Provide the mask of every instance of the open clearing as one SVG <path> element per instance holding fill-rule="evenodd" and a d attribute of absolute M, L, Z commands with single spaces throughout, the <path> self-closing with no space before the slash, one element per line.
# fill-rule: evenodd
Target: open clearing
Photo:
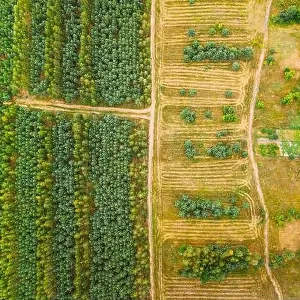
<path fill-rule="evenodd" d="M 259 203 L 253 179 L 252 169 L 248 158 L 234 158 L 223 160 L 217 160 L 205 157 L 202 151 L 193 162 L 185 157 L 183 145 L 184 141 L 189 139 L 205 148 L 217 143 L 216 130 L 230 129 L 229 141 L 247 140 L 250 91 L 256 64 L 242 62 L 240 72 L 232 72 L 230 63 L 224 62 L 220 63 L 204 62 L 187 64 L 183 62 L 183 49 L 191 40 L 187 35 L 187 30 L 193 28 L 197 31 L 196 38 L 203 42 L 209 41 L 224 42 L 231 46 L 248 46 L 263 30 L 263 20 L 262 11 L 267 10 L 263 4 L 259 5 L 253 1 L 197 1 L 191 6 L 188 1 L 170 0 L 157 0 L 156 9 L 156 81 L 157 87 L 154 160 L 154 183 L 153 200 L 155 251 L 155 300 L 188 299 L 277 299 L 274 289 L 264 269 L 250 276 L 243 275 L 236 278 L 230 278 L 223 282 L 201 285 L 198 280 L 179 277 L 176 270 L 176 262 L 172 263 L 172 250 L 184 242 L 195 245 L 217 241 L 223 243 L 242 243 L 263 254 L 263 229 L 260 222 Z M 217 196 L 224 192 L 237 194 L 250 204 L 251 212 L 246 218 L 234 220 L 185 220 L 178 217 L 174 209 L 174 203 L 182 193 L 187 193 L 197 195 L 206 194 Z M 212 38 L 208 35 L 208 31 L 217 21 L 230 28 L 232 35 L 226 38 L 217 35 Z M 193 108 L 197 115 L 197 119 L 195 125 L 185 125 L 180 118 L 180 111 L 187 106 Z M 222 108 L 225 104 L 236 108 L 238 119 L 235 123 L 222 123 Z M 195 97 L 180 96 L 179 91 L 183 88 L 198 90 Z M 212 119 L 205 119 L 203 115 L 208 108 L 212 113 Z M 224 96 L 226 90 L 232 90 L 234 95 L 230 100 Z M 258 22 L 253 22 L 254 11 L 260 12 L 256 15 Z"/>

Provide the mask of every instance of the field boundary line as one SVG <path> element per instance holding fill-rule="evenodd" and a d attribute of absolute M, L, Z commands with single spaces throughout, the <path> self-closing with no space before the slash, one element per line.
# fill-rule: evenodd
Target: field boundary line
<path fill-rule="evenodd" d="M 268 26 L 271 7 L 273 0 L 269 0 L 266 5 L 266 12 L 264 24 L 264 35 L 263 44 L 260 56 L 259 61 L 258 67 L 255 75 L 250 107 L 248 125 L 248 151 L 251 164 L 253 170 L 253 174 L 256 188 L 260 202 L 265 214 L 264 237 L 265 266 L 268 276 L 274 288 L 279 300 L 283 300 L 283 297 L 281 289 L 278 283 L 273 275 L 269 265 L 270 260 L 269 253 L 269 214 L 268 209 L 266 205 L 260 181 L 257 163 L 255 157 L 253 147 L 253 125 L 255 106 L 260 84 L 261 74 L 262 69 L 265 56 L 268 45 Z"/>
<path fill-rule="evenodd" d="M 150 117 L 149 131 L 148 156 L 148 195 L 147 199 L 148 211 L 148 236 L 149 244 L 150 266 L 150 270 L 151 300 L 156 300 L 156 293 L 154 275 L 155 262 L 154 257 L 154 246 L 153 237 L 154 233 L 153 228 L 153 187 L 153 174 L 154 170 L 153 166 L 154 162 L 153 158 L 154 156 L 154 149 L 155 127 L 155 116 L 156 96 L 157 98 L 156 89 L 156 46 L 155 42 L 156 34 L 156 0 L 151 0 L 150 28 L 151 32 L 150 41 L 151 65 L 151 105 L 149 109 Z"/>
<path fill-rule="evenodd" d="M 6 102 L 3 104 L 7 105 L 16 104 L 23 107 L 33 108 L 51 111 L 61 111 L 73 113 L 94 114 L 113 113 L 122 117 L 125 117 L 137 119 L 143 119 L 150 120 L 150 107 L 145 109 L 140 110 L 136 109 L 131 109 L 112 107 L 96 107 L 83 105 L 69 104 L 59 102 L 51 101 L 45 101 L 35 100 L 31 98 L 17 98 L 10 102 Z"/>

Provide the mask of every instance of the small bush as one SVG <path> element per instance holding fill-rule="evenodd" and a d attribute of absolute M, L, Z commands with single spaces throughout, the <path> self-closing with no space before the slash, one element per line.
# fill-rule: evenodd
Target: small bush
<path fill-rule="evenodd" d="M 185 96 L 187 94 L 187 90 L 183 88 L 179 90 L 179 95 L 181 96 Z"/>
<path fill-rule="evenodd" d="M 289 68 L 285 68 L 284 71 L 284 79 L 288 81 L 289 80 L 293 79 L 294 78 L 296 73 L 294 72 L 296 71 Z"/>
<path fill-rule="evenodd" d="M 265 105 L 264 102 L 261 100 L 259 100 L 257 101 L 255 106 L 257 107 L 255 108 L 262 109 L 266 106 Z"/>
<path fill-rule="evenodd" d="M 194 159 L 194 158 L 198 153 L 198 152 L 194 146 L 191 140 L 186 140 L 184 143 L 185 154 L 188 159 Z"/>
<path fill-rule="evenodd" d="M 284 105 L 288 105 L 292 103 L 292 102 L 296 100 L 296 101 L 300 100 L 300 87 L 298 87 L 294 89 L 283 98 L 281 100 L 281 104 Z"/>
<path fill-rule="evenodd" d="M 278 153 L 279 149 L 279 146 L 278 148 L 277 144 L 263 144 L 259 145 L 260 154 L 265 157 L 276 157 Z"/>
<path fill-rule="evenodd" d="M 229 134 L 229 130 L 226 129 L 224 130 L 217 131 L 216 136 L 217 138 L 221 138 L 227 136 Z"/>
<path fill-rule="evenodd" d="M 233 96 L 233 91 L 231 90 L 226 90 L 225 93 L 225 97 L 228 98 L 232 98 Z"/>
<path fill-rule="evenodd" d="M 199 247 L 197 247 L 182 245 L 178 248 L 178 254 L 180 257 L 182 267 L 179 272 L 180 275 L 187 278 L 196 278 L 203 284 L 212 281 L 219 282 L 227 278 L 232 273 L 246 272 L 250 268 L 258 265 L 258 263 L 261 259 L 260 254 L 252 254 L 246 246 L 242 245 L 227 245 L 210 244 Z"/>
<path fill-rule="evenodd" d="M 210 110 L 205 110 L 204 115 L 205 118 L 208 119 L 212 119 L 212 111 Z"/>
<path fill-rule="evenodd" d="M 217 30 L 213 27 L 209 29 L 209 34 L 210 36 L 214 36 L 217 32 Z"/>
<path fill-rule="evenodd" d="M 195 29 L 191 28 L 189 30 L 188 28 L 187 35 L 190 37 L 195 37 L 196 36 L 196 32 Z"/>
<path fill-rule="evenodd" d="M 228 122 L 233 122 L 237 120 L 236 112 L 234 107 L 230 106 L 224 106 L 223 109 L 223 121 Z"/>
<path fill-rule="evenodd" d="M 231 33 L 229 29 L 227 28 L 223 28 L 221 31 L 221 35 L 224 37 L 226 37 L 230 35 Z"/>
<path fill-rule="evenodd" d="M 241 66 L 239 62 L 233 62 L 232 66 L 232 70 L 235 71 L 236 71 L 240 70 Z"/>
<path fill-rule="evenodd" d="M 237 142 L 232 144 L 228 144 L 223 142 L 220 142 L 215 145 L 211 147 L 206 149 L 206 152 L 208 156 L 211 156 L 218 159 L 223 159 L 232 157 L 235 154 L 242 156 L 243 152 L 247 152 L 246 151 L 242 151 L 242 144 L 241 142 Z"/>
<path fill-rule="evenodd" d="M 272 20 L 275 24 L 284 25 L 295 24 L 299 24 L 300 22 L 300 7 L 298 7 L 295 5 L 288 7 L 287 9 L 282 11 L 276 16 L 272 18 Z"/>
<path fill-rule="evenodd" d="M 193 40 L 190 44 L 184 48 L 184 62 L 200 62 L 205 60 L 216 61 L 231 61 L 240 60 L 249 61 L 253 59 L 254 51 L 252 47 L 246 47 L 242 48 L 230 47 L 226 45 L 222 44 L 218 44 L 212 41 L 202 44 L 197 40 Z"/>
<path fill-rule="evenodd" d="M 183 195 L 175 202 L 175 206 L 178 210 L 178 215 L 182 218 L 191 218 L 202 219 L 213 218 L 217 219 L 223 217 L 234 219 L 238 217 L 240 213 L 240 209 L 237 205 L 237 197 L 232 197 L 228 199 L 229 204 L 225 204 L 225 199 L 207 199 L 198 197 L 194 198 L 190 198 L 188 195 Z M 234 198 L 234 202 L 230 201 Z"/>
<path fill-rule="evenodd" d="M 197 95 L 197 90 L 195 89 L 189 89 L 188 91 L 188 95 L 191 97 L 193 97 Z"/>
<path fill-rule="evenodd" d="M 273 65 L 275 63 L 275 59 L 273 55 L 268 55 L 265 61 L 265 65 Z"/>
<path fill-rule="evenodd" d="M 262 128 L 261 131 L 263 134 L 267 134 L 267 137 L 272 140 L 276 140 L 278 139 L 278 135 L 276 131 L 276 129 L 270 128 Z"/>
<path fill-rule="evenodd" d="M 181 119 L 184 120 L 185 123 L 188 124 L 194 123 L 196 119 L 196 112 L 194 111 L 190 108 L 187 107 L 183 109 L 180 114 Z"/>

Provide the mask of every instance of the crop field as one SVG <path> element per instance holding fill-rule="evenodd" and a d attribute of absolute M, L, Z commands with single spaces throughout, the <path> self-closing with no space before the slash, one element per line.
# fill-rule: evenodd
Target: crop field
<path fill-rule="evenodd" d="M 255 71 L 255 64 L 251 61 L 239 61 L 240 67 L 238 71 L 232 70 L 232 61 L 212 61 L 208 60 L 188 62 L 184 62 L 184 48 L 196 39 L 202 44 L 206 42 L 226 43 L 226 46 L 239 48 L 252 46 L 255 39 L 259 40 L 262 32 L 262 11 L 265 11 L 265 3 L 258 4 L 253 1 L 200 1 L 158 0 L 156 6 L 156 76 L 157 84 L 155 166 L 154 204 L 155 226 L 155 299 L 165 300 L 180 299 L 276 299 L 275 293 L 264 269 L 259 272 L 238 277 L 230 277 L 223 282 L 202 284 L 196 279 L 179 277 L 178 270 L 180 263 L 175 259 L 174 249 L 181 244 L 200 245 L 210 242 L 230 243 L 247 245 L 253 250 L 263 253 L 263 245 L 260 206 L 257 196 L 248 157 L 233 156 L 226 159 L 216 159 L 207 155 L 207 149 L 221 142 L 228 143 L 241 142 L 247 148 L 247 136 L 250 92 Z M 174 202 L 183 194 L 211 198 L 235 195 L 249 207 L 248 212 L 235 219 L 186 219 L 179 217 Z M 227 27 L 232 33 L 226 37 L 219 34 L 210 35 L 209 30 L 218 23 Z M 186 124 L 181 117 L 181 111 L 188 106 L 197 116 L 192 124 Z M 198 149 L 193 159 L 188 159 L 185 155 L 184 144 L 187 139 Z M 234 122 L 224 122 L 224 106 L 230 106 L 235 112 Z M 258 59 L 259 48 L 254 48 L 254 62 Z M 226 131 L 226 136 L 220 138 L 215 135 L 220 131 Z M 252 19 L 256 12 L 256 22 Z M 225 95 L 229 89 L 230 97 Z"/>
<path fill-rule="evenodd" d="M 58 1 L 54 0 L 20 1 L 9 0 L 1 5 L 1 54 L 6 58 L 2 61 L 1 73 L 1 85 L 7 85 L 1 96 L 2 101 L 6 101 L 13 95 L 17 97 L 35 97 L 42 100 L 60 99 L 70 103 L 78 103 L 90 105 L 114 106 L 124 104 L 140 107 L 150 104 L 150 85 L 151 81 L 150 68 L 150 29 L 149 22 L 151 1 L 124 0 L 120 1 L 101 0 L 91 1 Z"/>
<path fill-rule="evenodd" d="M 44 112 L 15 106 L 1 107 L 0 116 L 0 162 L 1 166 L 0 181 L 0 231 L 0 299 L 125 299 L 149 299 L 150 292 L 147 217 L 147 121 L 131 121 L 111 115 L 102 116 Z"/>

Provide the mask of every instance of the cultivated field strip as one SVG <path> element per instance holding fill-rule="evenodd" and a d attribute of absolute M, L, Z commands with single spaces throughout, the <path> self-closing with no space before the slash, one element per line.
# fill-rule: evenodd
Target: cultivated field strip
<path fill-rule="evenodd" d="M 217 107 L 221 108 L 225 105 L 235 105 L 240 104 L 240 99 L 238 98 L 229 98 L 229 99 L 224 97 L 224 94 L 227 89 L 223 88 L 222 90 L 210 89 L 212 90 L 206 90 L 206 92 L 213 91 L 215 92 L 220 91 L 220 98 L 216 97 L 212 97 L 206 98 L 199 96 L 193 97 L 192 102 L 191 104 L 191 99 L 187 97 L 185 98 L 174 96 L 176 97 L 168 96 L 162 96 L 161 98 L 165 105 L 166 104 L 180 106 L 200 107 Z M 234 91 L 232 92 L 239 93 L 239 91 L 238 91 Z M 214 99 L 214 103 L 212 103 L 212 98 Z"/>
<path fill-rule="evenodd" d="M 197 279 L 183 279 L 179 277 L 171 277 L 173 278 L 164 279 L 163 282 L 164 300 L 194 300 L 198 299 L 209 300 L 256 300 L 268 300 L 263 297 L 262 286 L 255 280 L 249 277 L 243 278 L 230 278 L 222 283 L 214 283 L 205 285 L 201 285 Z"/>
<path fill-rule="evenodd" d="M 245 132 L 241 130 L 232 131 L 230 135 L 227 136 L 222 139 L 218 139 L 216 136 L 216 130 L 210 130 L 204 131 L 204 126 L 202 127 L 198 127 L 198 130 L 196 130 L 192 133 L 190 133 L 190 127 L 183 127 L 179 129 L 175 135 L 172 131 L 173 127 L 172 126 L 170 130 L 164 130 L 164 136 L 162 140 L 162 142 L 172 142 L 176 141 L 178 143 L 182 142 L 182 145 L 186 138 L 187 134 L 189 134 L 189 139 L 196 142 L 196 144 L 200 137 L 201 141 L 219 142 L 223 140 L 228 141 L 237 141 L 243 139 L 245 136 Z M 164 126 L 165 129 L 168 126 Z"/>
<path fill-rule="evenodd" d="M 241 85 L 245 81 L 246 73 L 242 77 L 240 73 L 235 73 L 230 70 L 222 69 L 218 69 L 204 70 L 204 68 L 200 66 L 195 66 L 191 64 L 186 64 L 185 67 L 180 68 L 176 65 L 168 66 L 163 67 L 161 71 L 161 76 L 163 81 L 165 85 L 168 85 L 171 79 L 168 80 L 170 74 L 172 74 L 172 80 L 178 87 L 178 83 L 182 82 L 183 80 L 186 85 L 188 83 L 196 88 L 198 84 L 207 84 L 208 81 L 211 82 L 213 81 L 217 86 L 222 86 L 226 84 L 227 88 L 232 87 L 236 87 L 236 85 Z"/>
<path fill-rule="evenodd" d="M 199 241 L 209 241 L 213 242 L 218 241 L 222 242 L 231 241 L 238 241 L 251 240 L 257 237 L 256 233 L 250 220 L 187 220 L 189 219 L 176 220 L 170 219 L 172 220 L 164 220 L 162 224 L 163 235 L 164 239 L 172 239 L 188 241 L 195 241 L 199 243 Z"/>
<path fill-rule="evenodd" d="M 226 4 L 218 6 L 211 4 L 206 5 L 202 2 L 201 8 L 197 9 L 190 5 L 180 7 L 176 5 L 166 6 L 165 11 L 165 17 L 163 20 L 163 24 L 167 24 L 170 25 L 174 24 L 181 25 L 185 25 L 195 24 L 195 20 L 199 25 L 203 24 L 208 25 L 214 25 L 215 24 L 214 20 L 218 20 L 218 22 L 222 23 L 231 24 L 235 24 L 239 23 L 242 24 L 246 24 L 248 20 L 248 14 L 244 11 L 242 6 L 233 8 Z M 210 19 L 211 24 L 206 19 Z"/>
<path fill-rule="evenodd" d="M 191 134 L 191 137 L 196 136 L 199 140 L 199 136 L 204 139 L 209 139 L 216 138 L 216 132 L 219 130 L 218 127 L 205 123 L 193 126 L 193 132 L 191 132 L 191 126 L 185 124 L 178 128 L 179 122 L 183 123 L 182 120 L 177 120 L 174 122 L 169 122 L 165 121 L 163 124 L 164 137 L 161 141 L 172 141 L 177 140 L 178 136 L 185 134 L 188 132 Z M 219 128 L 226 128 L 230 133 L 223 139 L 227 139 L 238 137 L 245 134 L 245 129 L 243 124 L 224 124 Z M 174 127 L 178 130 L 174 134 Z"/>
<path fill-rule="evenodd" d="M 232 142 L 245 140 L 247 118 L 245 112 L 246 89 L 251 75 L 250 63 L 242 62 L 240 71 L 236 72 L 232 71 L 232 62 L 207 62 L 185 63 L 183 59 L 183 49 L 193 40 L 186 35 L 189 28 L 196 29 L 196 38 L 202 43 L 214 41 L 237 47 L 250 45 L 256 31 L 249 29 L 250 11 L 254 2 L 235 0 L 228 1 L 214 0 L 198 0 L 191 6 L 188 0 L 159 0 L 159 14 L 157 38 L 158 78 L 157 139 L 156 143 L 157 155 L 157 194 L 156 205 L 158 219 L 157 226 L 158 245 L 170 244 L 176 247 L 184 243 L 199 245 L 211 242 L 234 243 L 253 242 L 259 237 L 259 231 L 257 226 L 258 220 L 254 212 L 256 208 L 254 201 L 249 195 L 241 195 L 243 199 L 250 203 L 250 211 L 247 217 L 233 220 L 207 220 L 183 219 L 178 216 L 174 203 L 179 195 L 184 194 L 201 195 L 202 191 L 216 197 L 220 191 L 230 193 L 240 190 L 249 190 L 251 182 L 248 158 L 235 158 L 221 160 L 205 157 L 205 149 L 221 141 Z M 221 283 L 201 285 L 199 280 L 187 279 L 175 276 L 170 269 L 175 268 L 170 261 L 170 258 L 161 247 L 157 252 L 157 258 L 159 278 L 157 284 L 159 292 L 158 300 L 194 300 L 198 299 L 217 300 L 268 300 L 262 296 L 262 283 L 258 284 L 256 278 L 244 276 L 230 278 Z M 183 144 L 187 140 L 192 140 L 196 146 L 200 145 L 200 154 L 192 162 L 185 157 Z M 185 107 L 192 107 L 198 116 L 194 125 L 186 125 L 180 117 L 180 112 Z M 223 123 L 222 117 L 224 105 L 235 106 L 238 119 L 235 123 Z M 209 28 L 217 23 L 221 23 L 232 31 L 231 35 L 225 38 L 218 34 L 212 37 L 208 35 Z M 197 95 L 193 97 L 179 95 L 179 89 L 197 89 Z M 216 131 L 227 128 L 231 134 L 219 140 L 216 136 Z M 212 111 L 213 118 L 209 121 L 202 116 L 207 109 Z M 228 89 L 233 92 L 233 98 L 226 98 L 225 93 Z"/>
<path fill-rule="evenodd" d="M 209 33 L 210 26 L 202 26 L 197 22 L 192 26 L 187 26 L 169 25 L 164 26 L 163 31 L 163 35 L 165 39 L 164 45 L 168 45 L 172 46 L 179 45 L 183 47 L 189 44 L 189 42 L 193 38 L 187 39 L 187 33 L 190 28 L 196 29 L 196 37 L 200 42 L 210 40 L 215 42 L 224 43 L 224 37 L 218 35 L 210 36 Z M 247 30 L 239 30 L 239 26 L 233 25 L 230 29 L 236 33 L 233 35 L 229 35 L 226 39 L 226 43 L 230 45 L 241 46 L 247 44 L 251 41 L 252 37 Z"/>

